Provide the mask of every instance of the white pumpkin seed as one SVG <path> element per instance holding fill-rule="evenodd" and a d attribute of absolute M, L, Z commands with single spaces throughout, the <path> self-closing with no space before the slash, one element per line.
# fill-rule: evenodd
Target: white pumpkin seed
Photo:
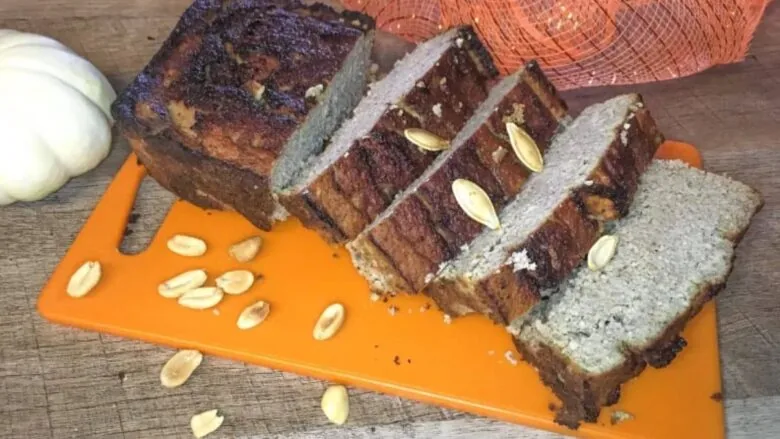
<path fill-rule="evenodd" d="M 217 430 L 222 424 L 225 416 L 217 415 L 219 409 L 214 409 L 197 414 L 191 418 L 190 425 L 194 436 L 199 439 L 204 437 Z"/>
<path fill-rule="evenodd" d="M 349 400 L 347 391 L 345 387 L 340 385 L 335 385 L 327 388 L 322 397 L 321 404 L 322 410 L 330 422 L 340 426 L 345 423 L 349 414 Z"/>
<path fill-rule="evenodd" d="M 245 293 L 253 284 L 255 280 L 255 276 L 251 271 L 245 270 L 235 270 L 227 272 L 220 276 L 215 280 L 216 286 L 228 294 L 233 295 L 239 295 Z"/>
<path fill-rule="evenodd" d="M 216 287 L 202 287 L 186 292 L 178 298 L 178 303 L 186 308 L 202 310 L 210 308 L 218 304 L 222 300 L 224 295 L 222 290 Z"/>
<path fill-rule="evenodd" d="M 466 179 L 456 179 L 452 184 L 452 190 L 458 204 L 467 215 L 474 220 L 494 230 L 500 228 L 500 222 L 492 202 L 486 192 L 476 184 Z"/>
<path fill-rule="evenodd" d="M 617 236 L 613 235 L 604 235 L 593 245 L 589 251 L 587 260 L 589 270 L 597 271 L 606 266 L 615 254 L 617 245 L 619 240 Z"/>
<path fill-rule="evenodd" d="M 70 278 L 66 288 L 66 291 L 69 296 L 75 298 L 79 298 L 83 297 L 91 291 L 96 286 L 100 279 L 102 274 L 101 264 L 97 261 L 88 261 L 79 267 Z"/>
<path fill-rule="evenodd" d="M 320 341 L 326 340 L 334 336 L 343 324 L 345 317 L 345 310 L 344 306 L 338 303 L 334 303 L 326 308 L 321 315 L 315 325 L 313 332 L 314 339 Z"/>
<path fill-rule="evenodd" d="M 267 318 L 270 312 L 270 306 L 267 302 L 260 300 L 245 308 L 241 313 L 237 321 L 237 325 L 239 329 L 244 330 L 250 329 L 259 325 Z"/>
<path fill-rule="evenodd" d="M 206 243 L 202 240 L 195 237 L 184 235 L 175 235 L 167 241 L 167 246 L 170 251 L 182 256 L 194 257 L 201 256 L 206 252 L 207 248 Z"/>
<path fill-rule="evenodd" d="M 175 388 L 185 383 L 196 369 L 202 363 L 203 356 L 199 351 L 193 350 L 180 350 L 167 361 L 161 370 L 160 375 L 161 384 L 167 388 Z"/>
<path fill-rule="evenodd" d="M 164 282 L 158 286 L 158 293 L 165 298 L 177 298 L 187 292 L 204 285 L 207 279 L 207 273 L 201 269 L 197 269 L 182 273 Z"/>
<path fill-rule="evenodd" d="M 409 141 L 423 150 L 432 151 L 440 151 L 449 148 L 450 142 L 432 133 L 422 129 L 415 128 L 404 129 L 404 135 Z"/>
<path fill-rule="evenodd" d="M 530 170 L 534 172 L 541 172 L 544 166 L 543 161 L 543 157 L 534 139 L 516 124 L 512 122 L 507 122 L 506 128 L 513 151 L 521 162 Z"/>
<path fill-rule="evenodd" d="M 231 246 L 228 251 L 230 256 L 241 263 L 246 263 L 252 261 L 258 253 L 262 245 L 262 238 L 259 236 L 255 236 L 239 242 Z"/>

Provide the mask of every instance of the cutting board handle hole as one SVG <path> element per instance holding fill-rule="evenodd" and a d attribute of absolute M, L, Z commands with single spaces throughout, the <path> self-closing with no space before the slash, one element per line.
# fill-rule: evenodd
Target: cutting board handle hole
<path fill-rule="evenodd" d="M 123 255 L 134 255 L 143 252 L 152 242 L 176 198 L 173 194 L 164 189 L 154 180 L 147 175 L 142 181 L 135 198 L 133 208 L 127 220 L 119 250 Z"/>

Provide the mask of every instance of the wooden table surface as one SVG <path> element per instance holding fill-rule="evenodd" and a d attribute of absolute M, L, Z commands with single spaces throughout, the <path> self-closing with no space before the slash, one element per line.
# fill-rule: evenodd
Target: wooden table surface
<path fill-rule="evenodd" d="M 324 384 L 312 379 L 213 358 L 206 359 L 196 378 L 173 392 L 159 386 L 159 369 L 172 351 L 142 343 L 51 325 L 35 313 L 37 294 L 128 153 L 126 142 L 117 139 L 110 157 L 94 171 L 69 183 L 63 190 L 43 201 L 0 208 L 0 437 L 17 438 L 150 438 L 189 437 L 190 415 L 217 406 L 227 415 L 225 424 L 214 437 L 552 437 L 544 433 L 357 389 L 350 390 L 352 408 L 347 426 L 338 429 L 328 425 L 318 406 Z M 564 94 L 575 110 L 624 90 L 641 91 L 667 138 L 689 141 L 701 147 L 707 168 L 731 175 L 761 190 L 767 202 L 739 248 L 737 263 L 726 290 L 717 298 L 725 401 L 730 438 L 780 437 L 780 352 L 780 208 L 780 28 L 780 5 L 771 3 L 744 63 L 714 68 L 696 76 L 663 83 L 623 88 L 578 90 Z M 48 34 L 57 38 L 94 62 L 120 91 L 131 80 L 164 39 L 190 0 L 1 0 L 0 26 Z M 174 197 L 147 180 L 135 207 L 141 217 L 124 247 L 139 248 L 150 237 Z"/>

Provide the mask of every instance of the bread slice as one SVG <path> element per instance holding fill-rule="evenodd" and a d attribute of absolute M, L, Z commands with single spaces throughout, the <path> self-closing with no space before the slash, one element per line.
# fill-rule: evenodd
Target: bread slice
<path fill-rule="evenodd" d="M 425 290 L 448 315 L 457 316 L 478 311 L 505 325 L 541 301 L 541 290 L 557 285 L 575 268 L 599 236 L 602 222 L 623 216 L 627 211 L 641 174 L 649 164 L 662 138 L 638 94 L 620 96 L 587 108 L 563 133 L 555 138 L 545 158 L 545 167 L 543 171 L 530 177 L 519 194 L 500 214 L 501 228 L 497 230 L 484 230 L 455 258 L 443 264 L 433 280 Z"/>
<path fill-rule="evenodd" d="M 656 160 L 644 174 L 630 214 L 616 223 L 610 233 L 620 238 L 615 256 L 600 272 L 594 272 L 585 267 L 578 268 L 543 305 L 538 307 L 525 319 L 519 319 L 512 324 L 518 333 L 516 343 L 524 358 L 538 369 L 543 380 L 562 399 L 563 405 L 557 416 L 558 422 L 576 429 L 580 421 L 595 422 L 601 407 L 615 403 L 620 395 L 620 385 L 640 373 L 647 364 L 656 367 L 665 367 L 686 344 L 679 334 L 687 322 L 704 304 L 724 287 L 735 255 L 734 248 L 747 228 L 752 217 L 762 207 L 762 199 L 756 191 L 731 179 L 688 167 L 681 162 Z"/>
<path fill-rule="evenodd" d="M 406 128 L 421 128 L 447 140 L 453 139 L 488 93 L 489 81 L 498 75 L 487 52 L 469 27 L 458 27 L 443 33 L 421 44 L 399 61 L 389 74 L 371 87 L 369 94 L 354 111 L 354 116 L 339 129 L 324 152 L 300 172 L 278 195 L 281 203 L 307 226 L 316 230 L 331 242 L 344 242 L 355 237 L 388 206 L 396 195 L 414 181 L 435 158 L 437 152 L 423 151 L 403 137 Z"/>
<path fill-rule="evenodd" d="M 529 63 L 525 68 L 505 78 L 491 90 L 490 94 L 452 142 L 451 148 L 439 155 L 430 167 L 414 182 L 378 217 L 356 238 L 347 245 L 355 265 L 363 276 L 368 279 L 374 292 L 419 292 L 441 263 L 453 257 L 483 229 L 482 225 L 470 219 L 458 205 L 452 192 L 452 183 L 457 179 L 467 179 L 479 185 L 490 197 L 498 210 L 520 191 L 530 172 L 517 158 L 510 145 L 505 128 L 507 122 L 515 123 L 527 132 L 543 153 L 567 116 L 567 107 L 547 80 L 536 63 Z"/>
<path fill-rule="evenodd" d="M 325 141 L 348 115 L 364 94 L 373 38 L 373 20 L 357 13 L 339 13 L 323 5 L 305 6 L 297 0 L 270 0 L 259 2 L 197 0 L 184 14 L 159 51 L 114 104 L 112 110 L 120 131 L 128 140 L 139 159 L 158 182 L 185 200 L 206 208 L 237 210 L 258 227 L 269 229 L 276 216 L 283 215 L 271 196 L 271 186 L 281 186 L 306 158 L 321 151 Z"/>

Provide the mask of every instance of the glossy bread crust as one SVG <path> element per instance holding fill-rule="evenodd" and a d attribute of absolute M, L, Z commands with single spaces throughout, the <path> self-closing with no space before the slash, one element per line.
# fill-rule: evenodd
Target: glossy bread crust
<path fill-rule="evenodd" d="M 268 183 L 273 165 L 288 139 L 317 104 L 316 98 L 305 98 L 306 90 L 320 84 L 327 85 L 338 71 L 356 43 L 373 24 L 370 18 L 354 13 L 339 13 L 323 5 L 305 6 L 296 0 L 231 1 L 197 0 L 184 14 L 162 47 L 111 108 L 120 132 L 127 138 L 152 177 L 182 198 L 203 207 L 238 210 L 259 228 L 270 229 L 274 205 Z M 194 175 L 208 169 L 221 171 L 217 176 Z M 252 185 L 243 187 L 248 180 Z"/>

